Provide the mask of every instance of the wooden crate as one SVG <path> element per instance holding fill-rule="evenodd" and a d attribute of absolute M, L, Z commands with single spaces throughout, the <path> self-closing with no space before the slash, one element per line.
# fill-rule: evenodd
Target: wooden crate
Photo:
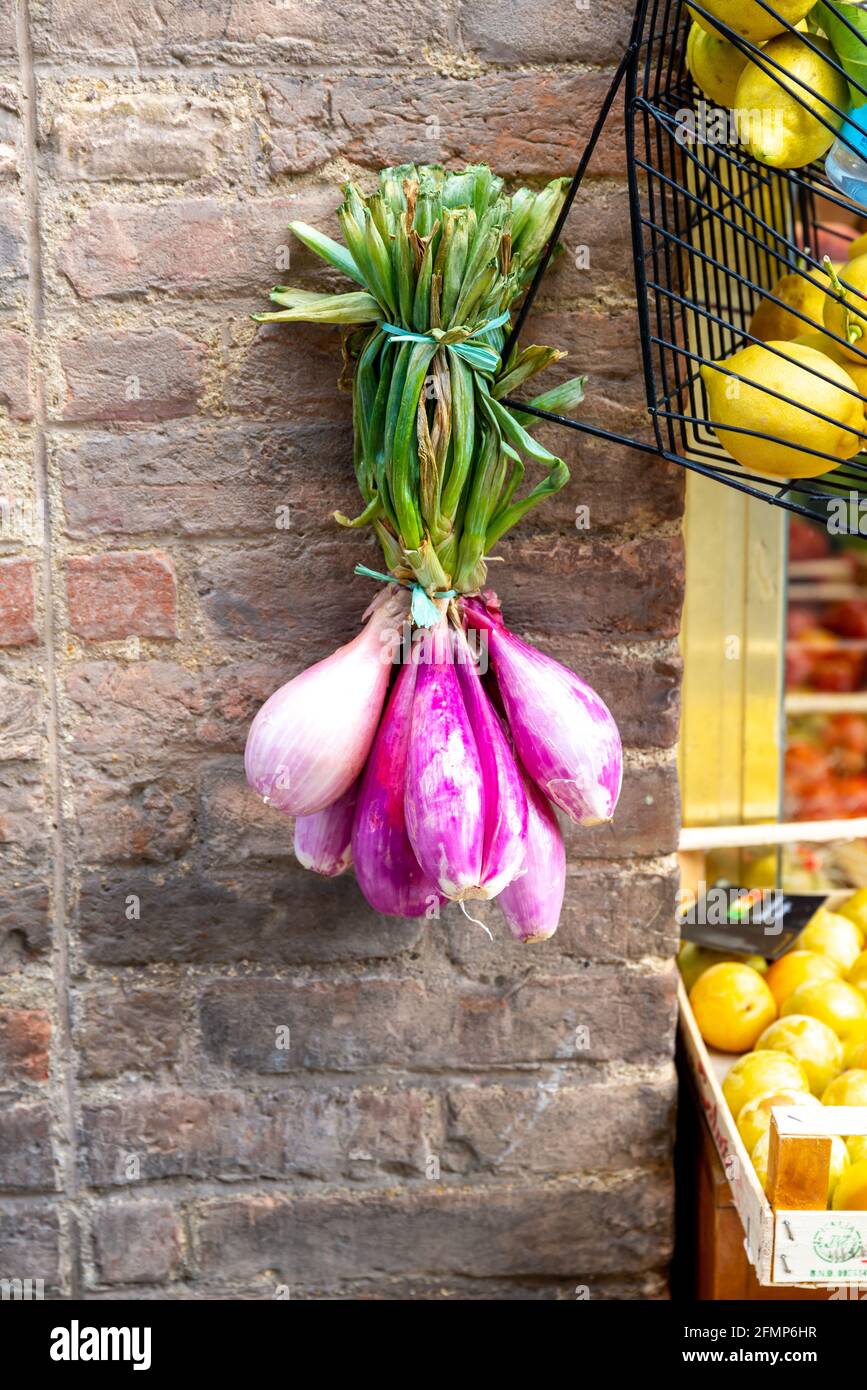
<path fill-rule="evenodd" d="M 783 1289 L 858 1286 L 867 1289 L 867 1212 L 774 1209 L 763 1191 L 722 1092 L 722 1079 L 737 1057 L 710 1051 L 701 1037 L 682 980 L 679 984 L 680 1024 L 684 1055 L 694 1083 L 698 1103 L 720 1158 L 742 1229 L 746 1253 L 760 1287 Z M 867 1108 L 776 1107 L 773 1115 L 772 1147 L 779 1143 L 805 1144 L 832 1134 L 867 1135 Z"/>

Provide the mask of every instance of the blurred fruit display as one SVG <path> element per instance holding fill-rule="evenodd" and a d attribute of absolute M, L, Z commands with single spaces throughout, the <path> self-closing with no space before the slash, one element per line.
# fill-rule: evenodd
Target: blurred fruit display
<path fill-rule="evenodd" d="M 820 524 L 795 517 L 790 520 L 788 598 L 786 621 L 786 741 L 783 815 L 786 820 L 810 821 L 867 817 L 867 550 L 861 537 L 834 537 Z"/>
<path fill-rule="evenodd" d="M 722 1081 L 722 1094 L 764 1190 L 771 1192 L 768 1167 L 771 1119 L 774 1106 L 867 1108 L 867 888 L 861 888 L 841 902 L 839 897 L 819 905 L 788 951 L 769 964 L 760 957 L 729 956 L 685 941 L 679 953 L 678 963 L 697 1030 L 710 1049 L 730 1059 Z M 837 1210 L 867 1211 L 867 1136 L 833 1136 L 828 1174 L 827 1204 Z"/>

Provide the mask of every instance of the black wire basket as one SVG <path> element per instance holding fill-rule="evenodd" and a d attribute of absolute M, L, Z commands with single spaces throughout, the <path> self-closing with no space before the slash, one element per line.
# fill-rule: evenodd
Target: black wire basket
<path fill-rule="evenodd" d="M 807 478 L 772 477 L 733 459 L 717 436 L 716 424 L 745 439 L 736 452 L 760 451 L 759 441 L 780 442 L 763 429 L 737 428 L 714 419 L 700 369 L 762 340 L 750 332 L 753 316 L 763 299 L 786 310 L 791 306 L 771 293 L 782 276 L 792 274 L 828 286 L 820 249 L 830 230 L 829 217 L 852 223 L 867 216 L 867 209 L 840 194 L 818 162 L 799 169 L 777 169 L 759 161 L 735 138 L 719 141 L 703 138 L 701 96 L 687 69 L 686 50 L 691 18 L 685 0 L 638 0 L 631 41 L 617 70 L 584 151 L 559 222 L 511 333 L 515 341 L 585 174 L 598 139 L 621 87 L 625 87 L 626 157 L 629 182 L 637 298 L 647 404 L 652 424 L 652 442 L 595 427 L 592 423 L 536 410 L 543 418 L 662 457 L 743 492 L 827 524 L 832 508 L 840 533 L 867 531 L 867 433 L 862 411 L 855 412 L 858 452 L 842 464 L 837 455 L 810 448 L 821 475 Z M 823 103 L 816 117 L 836 137 L 847 112 L 797 79 L 786 78 L 786 89 Z M 762 51 L 708 11 L 698 0 L 690 0 L 690 9 L 750 59 Z M 734 378 L 829 424 L 838 421 L 749 377 Z M 755 0 L 787 32 L 826 57 L 813 34 L 791 26 L 764 0 Z M 867 92 L 832 59 L 826 59 L 863 103 L 867 106 Z M 795 310 L 804 334 L 829 331 L 823 322 Z M 787 74 L 766 56 L 762 65 L 776 82 Z M 840 273 L 848 303 L 866 298 L 847 284 L 844 269 Z M 867 397 L 854 387 L 844 389 L 867 409 Z M 867 333 L 859 357 L 867 368 Z M 825 369 L 803 368 L 822 378 Z"/>

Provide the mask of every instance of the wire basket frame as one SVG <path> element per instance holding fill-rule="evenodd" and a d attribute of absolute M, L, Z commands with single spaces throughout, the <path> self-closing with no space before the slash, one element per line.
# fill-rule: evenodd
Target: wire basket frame
<path fill-rule="evenodd" d="M 585 148 L 560 218 L 503 351 L 503 361 L 518 336 L 621 86 L 625 88 L 626 150 L 639 324 L 647 404 L 654 432 L 650 442 L 514 401 L 508 403 L 548 420 L 658 456 L 770 503 L 826 523 L 833 503 L 836 528 L 842 533 L 867 531 L 867 424 L 844 427 L 860 438 L 860 451 L 848 461 L 798 443 L 797 449 L 829 467 L 820 476 L 800 479 L 770 478 L 735 461 L 718 439 L 716 425 L 744 438 L 784 443 L 771 434 L 713 420 L 700 369 L 755 343 L 787 362 L 791 359 L 750 332 L 752 316 L 764 299 L 803 320 L 802 333 L 820 332 L 858 353 L 857 366 L 867 367 L 867 348 L 854 347 L 815 319 L 772 293 L 782 275 L 799 275 L 843 303 L 829 285 L 818 249 L 830 228 L 822 221 L 827 205 L 849 216 L 867 217 L 867 210 L 838 192 L 818 162 L 801 169 L 779 170 L 760 162 L 735 138 L 708 141 L 702 127 L 702 97 L 685 64 L 691 10 L 748 57 L 761 59 L 761 67 L 792 95 L 811 100 L 810 113 L 850 150 L 859 153 L 836 129 L 848 113 L 816 92 L 694 0 L 638 0 L 631 41 L 618 67 Z M 867 104 L 867 91 L 818 45 L 814 34 L 795 29 L 765 0 L 755 0 L 786 31 L 818 53 Z M 763 384 L 724 368 L 724 374 L 825 423 L 841 427 L 840 422 Z M 797 368 L 849 392 L 867 411 L 867 396 L 799 360 Z M 847 297 L 867 318 L 867 297 L 846 282 L 845 269 L 839 275 Z"/>

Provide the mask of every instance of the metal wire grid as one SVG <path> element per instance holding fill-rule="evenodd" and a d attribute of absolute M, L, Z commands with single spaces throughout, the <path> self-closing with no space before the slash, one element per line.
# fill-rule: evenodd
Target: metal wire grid
<path fill-rule="evenodd" d="M 701 121 L 701 98 L 685 67 L 689 17 L 685 0 L 638 0 L 631 42 L 618 68 L 585 149 L 548 250 L 529 289 L 509 342 L 517 338 L 620 86 L 625 83 L 626 150 L 646 398 L 654 430 L 653 443 L 538 409 L 532 414 L 660 456 L 786 509 L 825 521 L 829 498 L 840 497 L 853 504 L 851 529 L 857 531 L 862 497 L 867 511 L 867 433 L 860 431 L 864 452 L 817 478 L 779 482 L 752 473 L 730 458 L 717 437 L 699 369 L 760 340 L 749 332 L 750 319 L 763 297 L 799 315 L 805 333 L 825 328 L 772 295 L 772 288 L 783 274 L 797 273 L 814 281 L 823 268 L 816 256 L 824 205 L 861 217 L 865 210 L 839 193 L 819 164 L 792 171 L 775 170 L 755 160 L 741 144 L 684 139 L 686 113 Z M 690 6 L 748 56 L 762 51 L 710 14 L 698 0 Z M 780 19 L 780 25 L 813 48 L 816 41 Z M 788 398 L 743 376 L 740 380 L 784 402 Z M 818 419 L 837 422 L 800 402 L 788 402 Z M 785 75 L 790 90 L 794 82 L 817 100 L 824 100 L 796 78 Z M 771 434 L 739 428 L 736 433 L 769 441 Z M 836 456 L 803 449 L 832 466 Z M 830 114 L 842 120 L 847 113 L 826 101 Z M 764 54 L 764 67 L 783 70 Z M 867 398 L 854 389 L 851 393 L 867 408 Z M 849 286 L 849 296 L 864 299 L 867 314 L 867 299 Z M 756 0 L 763 9 L 775 15 L 772 4 Z M 833 122 L 817 115 L 822 124 L 835 131 Z"/>

